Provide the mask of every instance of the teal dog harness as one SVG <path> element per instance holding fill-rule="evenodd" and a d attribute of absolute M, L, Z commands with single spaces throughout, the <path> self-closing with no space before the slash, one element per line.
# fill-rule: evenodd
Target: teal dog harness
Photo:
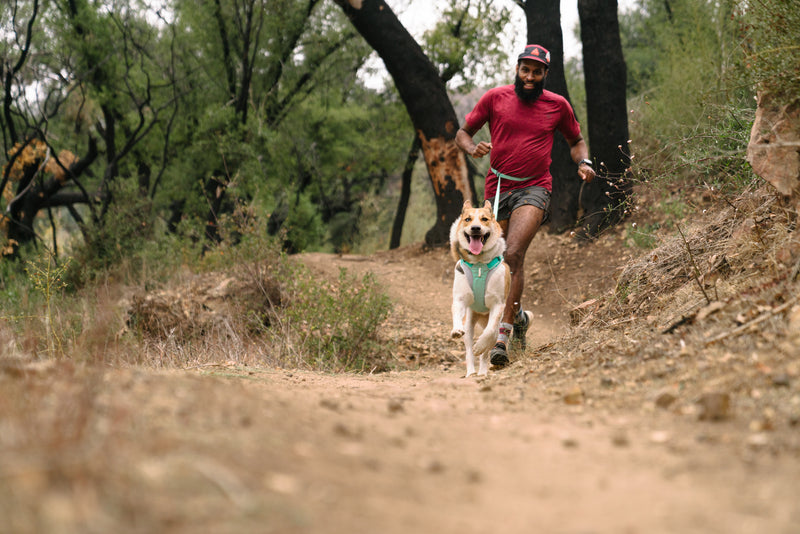
<path fill-rule="evenodd" d="M 490 275 L 503 260 L 503 256 L 499 256 L 487 263 L 476 263 L 472 264 L 461 259 L 455 268 L 463 273 L 468 278 L 468 282 L 472 289 L 474 298 L 471 308 L 474 312 L 482 313 L 486 313 L 488 310 L 485 303 L 485 294 L 487 281 Z M 462 269 L 461 266 L 467 266 L 466 270 Z"/>

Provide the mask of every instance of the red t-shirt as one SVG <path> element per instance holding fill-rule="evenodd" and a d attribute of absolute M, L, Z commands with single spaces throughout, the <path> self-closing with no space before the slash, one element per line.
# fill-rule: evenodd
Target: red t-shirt
<path fill-rule="evenodd" d="M 575 139 L 581 135 L 580 127 L 567 100 L 562 96 L 547 90 L 533 103 L 526 103 L 517 96 L 512 84 L 488 90 L 479 100 L 475 107 L 465 118 L 466 124 L 478 131 L 488 121 L 493 148 L 490 153 L 490 166 L 501 173 L 516 177 L 533 177 L 525 181 L 501 180 L 501 193 L 532 185 L 541 186 L 552 192 L 552 177 L 549 170 L 554 131 L 559 130 L 567 140 Z M 492 198 L 496 193 L 497 178 L 490 168 L 485 181 L 485 198 Z"/>

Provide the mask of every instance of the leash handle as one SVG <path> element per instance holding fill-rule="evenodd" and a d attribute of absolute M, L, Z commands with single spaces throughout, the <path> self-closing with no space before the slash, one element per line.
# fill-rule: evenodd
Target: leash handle
<path fill-rule="evenodd" d="M 493 208 L 493 214 L 496 220 L 498 213 L 499 207 L 499 203 L 501 179 L 509 179 L 515 181 L 526 181 L 538 177 L 539 175 L 521 178 L 512 176 L 502 173 L 501 173 L 494 168 L 490 166 L 490 170 L 496 175 L 497 179 L 497 185 Z"/>
<path fill-rule="evenodd" d="M 495 219 L 497 219 L 499 206 L 500 189 L 500 185 L 501 179 L 499 175 L 497 175 L 497 185 L 493 208 L 493 215 Z"/>

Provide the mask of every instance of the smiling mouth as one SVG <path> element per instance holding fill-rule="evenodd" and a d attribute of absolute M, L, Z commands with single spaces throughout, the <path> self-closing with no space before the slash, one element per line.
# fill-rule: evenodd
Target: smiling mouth
<path fill-rule="evenodd" d="M 489 236 L 489 233 L 485 234 L 486 235 L 475 234 L 471 234 L 465 231 L 465 235 L 470 242 L 475 239 L 479 239 L 482 244 L 485 244 Z"/>
<path fill-rule="evenodd" d="M 465 232 L 465 236 L 468 241 L 468 248 L 470 253 L 475 256 L 479 255 L 482 251 L 485 243 L 489 236 L 490 232 L 484 235 L 476 234 L 472 234 Z"/>

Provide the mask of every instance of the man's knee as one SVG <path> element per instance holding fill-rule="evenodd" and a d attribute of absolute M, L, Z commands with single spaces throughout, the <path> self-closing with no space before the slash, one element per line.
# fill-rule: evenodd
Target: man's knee
<path fill-rule="evenodd" d="M 525 254 L 524 251 L 514 250 L 508 249 L 504 257 L 505 261 L 508 265 L 512 273 L 514 273 L 523 266 L 524 262 L 524 258 Z"/>

